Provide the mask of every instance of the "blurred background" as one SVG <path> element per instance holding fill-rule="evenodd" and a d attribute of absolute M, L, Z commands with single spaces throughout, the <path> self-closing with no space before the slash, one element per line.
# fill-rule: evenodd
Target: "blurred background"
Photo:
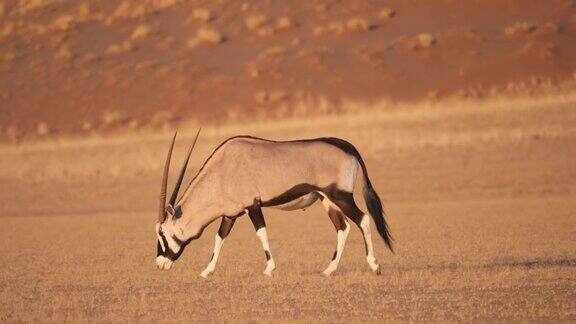
<path fill-rule="evenodd" d="M 3 142 L 73 134 L 79 136 L 120 130 L 135 131 L 174 127 L 185 122 L 207 126 L 258 120 L 284 119 L 289 117 L 334 114 L 358 110 L 390 110 L 396 102 L 441 101 L 447 98 L 484 98 L 501 94 L 533 94 L 576 78 L 576 9 L 573 1 L 474 0 L 400 1 L 267 1 L 101 0 L 81 1 L 59 0 L 3 0 L 0 4 L 0 138 Z"/>

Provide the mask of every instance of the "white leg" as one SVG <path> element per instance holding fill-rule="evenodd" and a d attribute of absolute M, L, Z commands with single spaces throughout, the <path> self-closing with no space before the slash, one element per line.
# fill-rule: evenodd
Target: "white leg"
<path fill-rule="evenodd" d="M 374 255 L 373 244 L 372 245 L 369 215 L 364 214 L 360 223 L 360 226 L 362 231 L 366 246 L 366 251 L 367 255 L 366 258 L 369 265 L 373 272 L 380 275 L 380 268 Z"/>
<path fill-rule="evenodd" d="M 264 250 L 266 255 L 267 260 L 267 264 L 265 269 L 264 272 L 265 275 L 270 276 L 272 275 L 272 271 L 276 268 L 275 263 L 271 254 L 270 251 L 267 234 L 266 229 L 264 226 L 256 231 L 256 234 L 261 241 Z"/>
<path fill-rule="evenodd" d="M 324 198 L 322 202 L 325 208 L 334 224 L 337 229 L 337 248 L 334 254 L 333 258 L 327 268 L 323 272 L 324 275 L 327 276 L 331 275 L 337 268 L 342 255 L 346 240 L 350 230 L 350 225 L 346 220 L 344 215 L 338 206 L 328 199 L 328 197 L 323 194 Z"/>
<path fill-rule="evenodd" d="M 350 230 L 350 224 L 345 220 L 346 228 L 343 230 L 337 230 L 337 249 L 335 255 L 333 259 L 328 266 L 322 273 L 326 276 L 330 276 L 337 268 L 342 255 L 346 240 Z"/>
<path fill-rule="evenodd" d="M 205 278 L 214 272 L 217 262 L 220 251 L 222 246 L 224 242 L 224 239 L 220 237 L 221 236 L 217 233 L 215 237 L 215 243 L 212 257 L 209 263 L 205 269 L 201 274 L 201 276 Z"/>

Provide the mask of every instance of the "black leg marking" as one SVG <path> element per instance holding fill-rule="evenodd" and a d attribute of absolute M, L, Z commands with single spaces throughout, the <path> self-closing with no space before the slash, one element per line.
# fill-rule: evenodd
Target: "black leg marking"
<path fill-rule="evenodd" d="M 236 219 L 234 218 L 229 218 L 224 216 L 222 219 L 218 234 L 222 239 L 226 238 L 230 232 L 234 224 Z"/>
<path fill-rule="evenodd" d="M 210 259 L 211 262 L 213 260 L 215 255 L 213 251 L 211 258 Z"/>
<path fill-rule="evenodd" d="M 265 250 L 266 261 L 267 260 L 268 262 L 271 258 L 270 252 L 267 250 Z"/>
<path fill-rule="evenodd" d="M 248 213 L 254 227 L 256 231 L 266 226 L 264 218 L 262 213 L 261 206 L 260 202 L 257 200 L 255 200 L 253 205 L 252 206 L 248 208 Z"/>
<path fill-rule="evenodd" d="M 340 230 L 344 231 L 346 229 L 346 225 L 344 215 L 339 211 L 335 209 L 330 208 L 328 212 L 330 218 L 334 225 L 336 229 L 336 231 L 340 231 Z"/>
<path fill-rule="evenodd" d="M 335 260 L 337 255 L 337 251 L 334 251 L 332 258 L 332 262 L 333 261 Z"/>

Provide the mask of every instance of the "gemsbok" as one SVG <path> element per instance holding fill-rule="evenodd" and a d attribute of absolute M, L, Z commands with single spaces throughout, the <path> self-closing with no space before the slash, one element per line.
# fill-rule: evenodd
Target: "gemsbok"
<path fill-rule="evenodd" d="M 200 276 L 205 277 L 214 272 L 220 250 L 226 237 L 230 232 L 237 218 L 247 213 L 263 246 L 267 262 L 264 274 L 270 276 L 275 268 L 275 263 L 270 250 L 262 207 L 270 207 L 286 210 L 304 209 L 320 199 L 337 231 L 337 246 L 331 261 L 322 274 L 329 276 L 337 269 L 350 228 L 347 218 L 353 221 L 363 234 L 368 265 L 374 273 L 380 274 L 380 267 L 374 255 L 369 217 L 358 208 L 352 196 L 359 166 L 361 167 L 364 180 L 363 195 L 369 212 L 380 235 L 389 249 L 393 251 L 391 234 L 384 217 L 381 201 L 371 184 L 364 161 L 355 147 L 347 141 L 336 138 L 322 138 L 287 141 L 275 141 L 246 136 L 240 136 L 229 138 L 219 145 L 205 162 L 177 202 L 177 198 L 191 153 L 199 136 L 199 130 L 184 161 L 168 204 L 166 200 L 167 181 L 172 153 L 176 137 L 175 133 L 168 152 L 161 185 L 159 216 L 156 231 L 158 241 L 156 263 L 159 268 L 167 270 L 179 258 L 187 244 L 201 235 L 205 227 L 216 219 L 221 218 L 221 223 L 215 238 L 214 250 L 210 262 Z"/>

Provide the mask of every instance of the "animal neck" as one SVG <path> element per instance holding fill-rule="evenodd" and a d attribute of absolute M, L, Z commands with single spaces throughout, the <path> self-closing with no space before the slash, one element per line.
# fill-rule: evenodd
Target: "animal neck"
<path fill-rule="evenodd" d="M 210 193 L 209 186 L 204 185 L 205 181 L 199 181 L 198 176 L 188 188 L 179 203 L 179 207 L 181 210 L 181 217 L 177 221 L 178 224 L 182 229 L 187 237 L 193 239 L 199 237 L 206 226 L 219 217 L 223 215 L 221 208 L 219 203 L 213 200 L 214 196 Z"/>

